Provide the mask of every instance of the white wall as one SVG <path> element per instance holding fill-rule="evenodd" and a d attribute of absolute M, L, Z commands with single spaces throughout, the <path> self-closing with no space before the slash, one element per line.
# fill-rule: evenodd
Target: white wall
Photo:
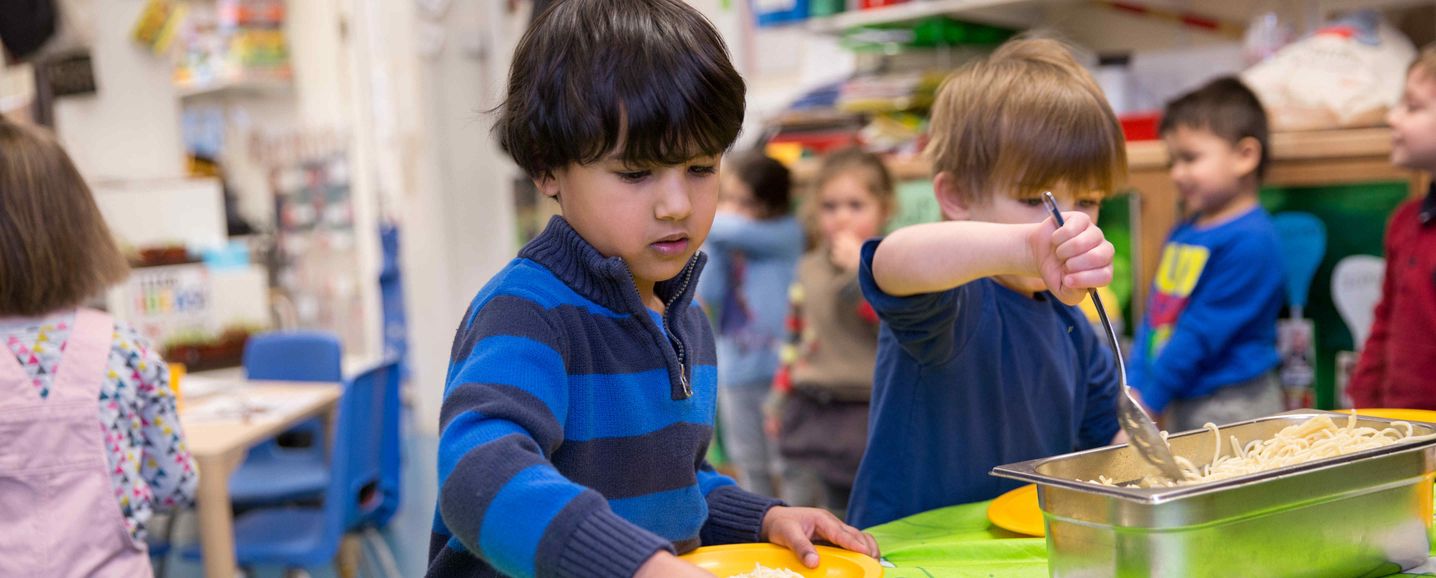
<path fill-rule="evenodd" d="M 407 158 L 397 214 L 402 219 L 404 276 L 413 374 L 411 384 L 418 428 L 436 434 L 450 347 L 454 334 L 472 296 L 516 254 L 511 178 L 518 173 L 489 137 L 490 118 L 482 113 L 498 103 L 514 44 L 527 19 L 505 17 L 503 2 L 450 2 L 446 13 L 437 18 L 409 9 L 407 14 L 388 11 L 391 28 L 403 28 L 392 41 L 418 69 L 411 80 L 395 77 L 395 85 L 415 87 L 414 93 L 396 92 L 401 114 L 418 121 L 402 147 Z M 438 49 L 422 55 L 414 53 L 420 44 Z"/>
<path fill-rule="evenodd" d="M 130 39 L 129 33 L 144 3 L 139 1 L 97 0 L 91 3 L 95 25 L 93 53 L 98 95 L 61 98 L 55 104 L 54 113 L 57 134 L 81 172 L 89 181 L 179 178 L 185 174 L 178 105 L 171 83 L 171 68 L 167 58 L 154 55 Z"/>

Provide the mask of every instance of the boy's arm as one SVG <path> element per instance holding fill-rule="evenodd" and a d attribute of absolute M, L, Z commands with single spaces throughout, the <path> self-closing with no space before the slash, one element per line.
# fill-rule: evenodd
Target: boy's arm
<path fill-rule="evenodd" d="M 710 245 L 715 251 L 724 250 L 741 252 L 751 257 L 760 258 L 784 256 L 796 259 L 803 252 L 803 239 L 801 227 L 790 217 L 786 217 L 764 220 L 757 220 L 739 215 L 727 213 L 719 213 L 714 219 L 705 244 Z"/>
<path fill-rule="evenodd" d="M 707 256 L 707 261 L 698 280 L 696 291 L 699 302 L 714 325 L 716 331 L 716 320 L 720 319 L 725 293 L 730 289 L 729 272 L 729 252 L 721 246 L 715 246 L 710 243 L 705 243 L 704 252 Z"/>
<path fill-rule="evenodd" d="M 1386 372 L 1386 351 L 1390 337 L 1389 324 L 1392 300 L 1395 288 L 1392 264 L 1399 262 L 1400 248 L 1391 244 L 1389 228 L 1385 243 L 1386 269 L 1383 281 L 1381 297 L 1375 309 L 1370 333 L 1364 345 L 1357 365 L 1354 369 L 1347 388 L 1347 392 L 1351 399 L 1353 406 L 1359 408 L 1375 408 L 1386 407 L 1382 395 Z"/>
<path fill-rule="evenodd" d="M 708 517 L 700 531 L 700 539 L 703 546 L 740 543 L 751 543 L 760 541 L 763 518 L 771 507 L 783 505 L 780 500 L 755 494 L 742 489 L 730 478 L 716 472 L 705 459 L 698 469 L 697 478 L 700 491 L 705 495 L 709 512 Z"/>
<path fill-rule="evenodd" d="M 1155 413 L 1161 413 L 1172 399 L 1193 383 L 1207 362 L 1227 345 L 1248 320 L 1265 313 L 1272 300 L 1280 300 L 1283 293 L 1283 268 L 1275 247 L 1265 245 L 1259 237 L 1247 237 L 1238 240 L 1229 250 L 1214 256 L 1205 268 L 1169 339 L 1151 363 L 1138 385 L 1144 403 Z"/>
<path fill-rule="evenodd" d="M 1110 283 L 1113 249 L 1085 213 L 1064 213 L 1066 224 L 1059 229 L 1051 218 L 1035 224 L 1008 224 L 971 221 L 955 221 L 913 225 L 893 232 L 880 245 L 872 259 L 872 274 L 878 288 L 889 295 L 899 297 L 944 291 L 987 277 L 1006 275 L 1040 276 L 1058 299 L 1068 304 L 1077 304 L 1086 294 L 1086 289 Z"/>
<path fill-rule="evenodd" d="M 500 296 L 489 303 L 456 339 L 452 373 L 442 405 L 439 450 L 439 512 L 450 536 L 449 544 L 474 554 L 509 576 L 632 576 L 655 552 L 672 550 L 668 541 L 617 516 L 601 495 L 564 477 L 548 459 L 562 441 L 568 401 L 567 380 L 561 344 L 539 305 L 525 299 Z"/>

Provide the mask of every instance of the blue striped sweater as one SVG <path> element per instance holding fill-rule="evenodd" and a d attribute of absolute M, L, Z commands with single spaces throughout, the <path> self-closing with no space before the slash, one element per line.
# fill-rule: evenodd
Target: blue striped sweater
<path fill-rule="evenodd" d="M 763 516 L 777 501 L 747 493 L 710 467 L 704 458 L 712 434 L 716 389 L 715 347 L 708 322 L 692 297 L 705 257 L 699 253 L 675 279 L 658 284 L 655 291 L 668 307 L 662 318 L 642 304 L 627 266 L 621 259 L 603 257 L 558 216 L 473 299 L 455 338 L 442 407 L 438 463 L 440 488 L 430 549 L 428 576 L 537 576 L 584 577 L 629 576 L 659 549 L 678 553 L 702 545 L 757 541 Z"/>

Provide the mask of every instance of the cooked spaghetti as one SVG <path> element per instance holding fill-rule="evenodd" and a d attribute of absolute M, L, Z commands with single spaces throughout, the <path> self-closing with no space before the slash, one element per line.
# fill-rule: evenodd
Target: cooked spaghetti
<path fill-rule="evenodd" d="M 1212 432 L 1215 439 L 1213 458 L 1209 464 L 1198 467 L 1182 456 L 1175 457 L 1186 478 L 1176 482 L 1151 475 L 1134 484 L 1127 484 L 1123 487 L 1166 487 L 1203 483 L 1231 478 L 1390 445 L 1413 436 L 1413 427 L 1405 421 L 1394 421 L 1386 428 L 1357 427 L 1357 416 L 1353 411 L 1348 417 L 1344 426 L 1340 426 L 1328 416 L 1318 416 L 1282 429 L 1272 439 L 1254 440 L 1242 445 L 1235 436 L 1229 436 L 1231 453 L 1223 456 L 1223 445 L 1219 427 L 1209 422 L 1203 427 Z M 1093 483 L 1104 485 L 1117 485 L 1116 480 L 1100 475 Z"/>
<path fill-rule="evenodd" d="M 802 578 L 802 575 L 785 568 L 771 568 L 755 562 L 755 567 L 752 571 L 732 576 L 729 578 Z"/>

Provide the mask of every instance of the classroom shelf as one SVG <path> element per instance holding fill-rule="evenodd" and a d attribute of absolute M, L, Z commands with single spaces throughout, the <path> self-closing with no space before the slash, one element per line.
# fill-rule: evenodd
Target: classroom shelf
<path fill-rule="evenodd" d="M 287 78 L 273 77 L 242 77 L 199 82 L 175 82 L 176 95 L 182 99 L 198 97 L 208 95 L 235 94 L 284 94 L 293 90 L 293 82 Z"/>
<path fill-rule="evenodd" d="M 828 34 L 839 34 L 848 28 L 905 22 L 944 14 L 993 25 L 1027 28 L 1037 25 L 1040 21 L 1040 12 L 1035 9 L 1039 2 L 1028 0 L 914 0 L 905 3 L 874 9 L 849 11 L 826 17 L 811 18 L 806 21 L 806 28 L 814 32 Z"/>

